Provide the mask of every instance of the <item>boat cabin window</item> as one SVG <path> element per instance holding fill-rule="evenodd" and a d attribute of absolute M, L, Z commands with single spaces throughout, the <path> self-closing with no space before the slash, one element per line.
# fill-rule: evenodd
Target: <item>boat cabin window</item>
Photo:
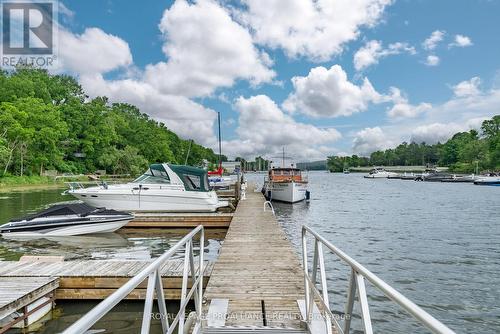
<path fill-rule="evenodd" d="M 195 175 L 185 174 L 183 176 L 185 180 L 185 184 L 188 189 L 188 190 L 192 190 L 196 191 L 197 190 L 201 190 L 202 180 L 200 176 L 199 175 Z"/>
<path fill-rule="evenodd" d="M 139 177 L 132 182 L 137 183 L 160 184 L 170 184 L 170 180 L 168 174 L 165 170 L 162 165 L 158 164 L 155 164 L 150 166 L 149 170 Z"/>

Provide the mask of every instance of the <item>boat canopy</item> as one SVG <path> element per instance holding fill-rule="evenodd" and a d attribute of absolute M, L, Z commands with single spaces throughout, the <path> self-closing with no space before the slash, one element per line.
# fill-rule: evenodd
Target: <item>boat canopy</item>
<path fill-rule="evenodd" d="M 200 191 L 202 192 L 209 191 L 209 183 L 207 174 L 206 170 L 199 168 L 190 166 L 182 165 L 176 165 L 168 164 L 168 166 L 172 171 L 176 173 L 185 185 L 186 190 L 191 191 Z"/>
<path fill-rule="evenodd" d="M 26 220 L 29 221 L 37 218 L 70 215 L 84 215 L 96 210 L 96 208 L 88 205 L 84 203 L 74 203 L 70 204 L 61 204 L 52 206 L 46 209 L 35 214 L 30 215 L 20 218 L 16 219 L 12 219 L 11 222 L 14 222 Z"/>

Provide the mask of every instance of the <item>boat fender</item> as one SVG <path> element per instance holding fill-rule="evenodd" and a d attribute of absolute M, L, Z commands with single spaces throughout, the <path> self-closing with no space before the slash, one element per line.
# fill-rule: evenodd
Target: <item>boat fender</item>
<path fill-rule="evenodd" d="M 305 198 L 306 200 L 310 200 L 310 191 L 307 190 L 305 194 Z"/>

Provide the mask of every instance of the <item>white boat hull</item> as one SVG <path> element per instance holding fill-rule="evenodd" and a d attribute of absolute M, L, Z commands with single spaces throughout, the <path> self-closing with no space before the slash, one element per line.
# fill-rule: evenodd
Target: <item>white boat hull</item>
<path fill-rule="evenodd" d="M 307 183 L 289 182 L 271 182 L 266 184 L 264 187 L 265 192 L 265 196 L 271 199 L 271 200 L 275 200 L 290 203 L 294 203 L 302 201 L 306 199 Z"/>
<path fill-rule="evenodd" d="M 111 209 L 122 211 L 135 211 L 139 212 L 144 211 L 181 212 L 215 212 L 219 207 L 228 206 L 227 201 L 219 201 L 215 192 L 170 191 L 166 190 L 156 191 L 152 190 L 144 191 L 140 194 L 136 192 L 125 193 L 124 191 L 117 190 L 111 189 L 88 188 L 71 191 L 69 193 L 88 204 L 97 207 L 104 207 Z"/>
<path fill-rule="evenodd" d="M 3 237 L 24 237 L 63 236 L 71 236 L 87 234 L 104 233 L 108 233 L 113 232 L 119 229 L 127 224 L 131 219 L 124 219 L 115 221 L 94 223 L 73 225 L 50 228 L 45 229 L 36 231 L 12 232 L 2 234 Z"/>

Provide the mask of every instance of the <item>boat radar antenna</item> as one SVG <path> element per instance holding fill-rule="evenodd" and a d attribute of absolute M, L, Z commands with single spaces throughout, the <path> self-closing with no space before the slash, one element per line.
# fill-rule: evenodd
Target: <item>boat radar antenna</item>
<path fill-rule="evenodd" d="M 293 157 L 287 156 L 285 154 L 285 147 L 283 147 L 282 150 L 282 154 L 279 156 L 270 157 L 273 159 L 281 159 L 282 162 L 281 167 L 284 168 L 285 168 L 285 161 L 293 159 Z"/>

